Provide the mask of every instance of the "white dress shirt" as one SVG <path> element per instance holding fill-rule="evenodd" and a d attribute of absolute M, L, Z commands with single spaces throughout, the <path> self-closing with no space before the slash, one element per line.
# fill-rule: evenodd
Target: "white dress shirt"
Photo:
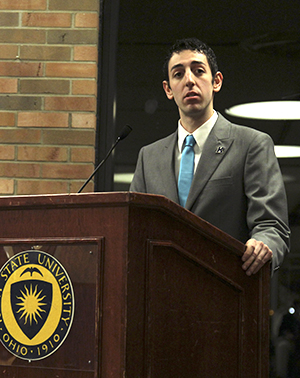
<path fill-rule="evenodd" d="M 203 124 L 192 133 L 196 142 L 194 146 L 195 157 L 194 164 L 194 172 L 195 172 L 201 156 L 205 142 L 208 136 L 216 122 L 218 117 L 217 111 L 214 111 L 212 117 Z M 178 182 L 178 178 L 182 153 L 186 136 L 191 134 L 181 125 L 180 119 L 178 122 L 178 141 L 177 148 L 175 148 L 175 169 L 176 179 Z"/>

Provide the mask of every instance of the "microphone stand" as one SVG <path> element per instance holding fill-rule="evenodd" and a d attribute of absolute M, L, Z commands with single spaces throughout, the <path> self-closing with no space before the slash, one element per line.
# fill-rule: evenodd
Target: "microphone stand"
<path fill-rule="evenodd" d="M 132 130 L 132 128 L 128 125 L 126 125 L 122 130 L 120 135 L 119 135 L 114 143 L 103 160 L 101 161 L 93 172 L 85 182 L 82 186 L 77 193 L 81 193 L 82 191 L 85 187 L 90 181 L 98 171 L 101 167 L 106 161 L 119 142 L 128 136 L 128 135 Z"/>

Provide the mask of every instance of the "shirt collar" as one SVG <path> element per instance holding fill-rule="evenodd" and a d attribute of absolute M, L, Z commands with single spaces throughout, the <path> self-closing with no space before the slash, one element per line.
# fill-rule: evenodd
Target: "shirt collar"
<path fill-rule="evenodd" d="M 202 152 L 203 147 L 206 140 L 209 134 L 216 122 L 218 117 L 218 113 L 214 110 L 214 112 L 210 119 L 209 119 L 202 125 L 195 130 L 192 134 L 193 135 L 196 142 L 195 148 L 199 149 L 199 152 Z M 187 130 L 185 130 L 181 124 L 180 119 L 178 122 L 178 148 L 180 152 L 182 152 L 183 146 L 186 136 L 190 134 Z"/>

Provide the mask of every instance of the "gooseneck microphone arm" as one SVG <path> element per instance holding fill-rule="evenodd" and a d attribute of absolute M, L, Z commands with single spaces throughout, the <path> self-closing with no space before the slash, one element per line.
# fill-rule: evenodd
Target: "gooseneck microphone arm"
<path fill-rule="evenodd" d="M 132 130 L 132 129 L 129 125 L 125 125 L 122 130 L 120 134 L 110 149 L 105 157 L 99 164 L 90 176 L 85 182 L 79 190 L 78 193 L 81 193 L 82 191 L 85 187 L 90 181 L 98 171 L 101 167 L 106 161 L 119 142 L 127 137 Z"/>

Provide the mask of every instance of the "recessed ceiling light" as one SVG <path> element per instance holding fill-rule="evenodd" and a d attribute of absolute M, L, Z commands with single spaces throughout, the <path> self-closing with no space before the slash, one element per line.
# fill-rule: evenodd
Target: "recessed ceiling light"
<path fill-rule="evenodd" d="M 300 156 L 300 146 L 292 146 L 276 145 L 275 148 L 275 153 L 277 158 L 299 158 Z"/>
<path fill-rule="evenodd" d="M 260 102 L 248 103 L 237 105 L 225 110 L 228 115 L 236 117 L 252 119 L 271 120 L 300 120 L 300 101 L 266 101 L 264 102 Z"/>
<path fill-rule="evenodd" d="M 134 174 L 135 173 L 115 173 L 114 176 L 114 182 L 117 183 L 130 184 L 132 181 Z"/>

